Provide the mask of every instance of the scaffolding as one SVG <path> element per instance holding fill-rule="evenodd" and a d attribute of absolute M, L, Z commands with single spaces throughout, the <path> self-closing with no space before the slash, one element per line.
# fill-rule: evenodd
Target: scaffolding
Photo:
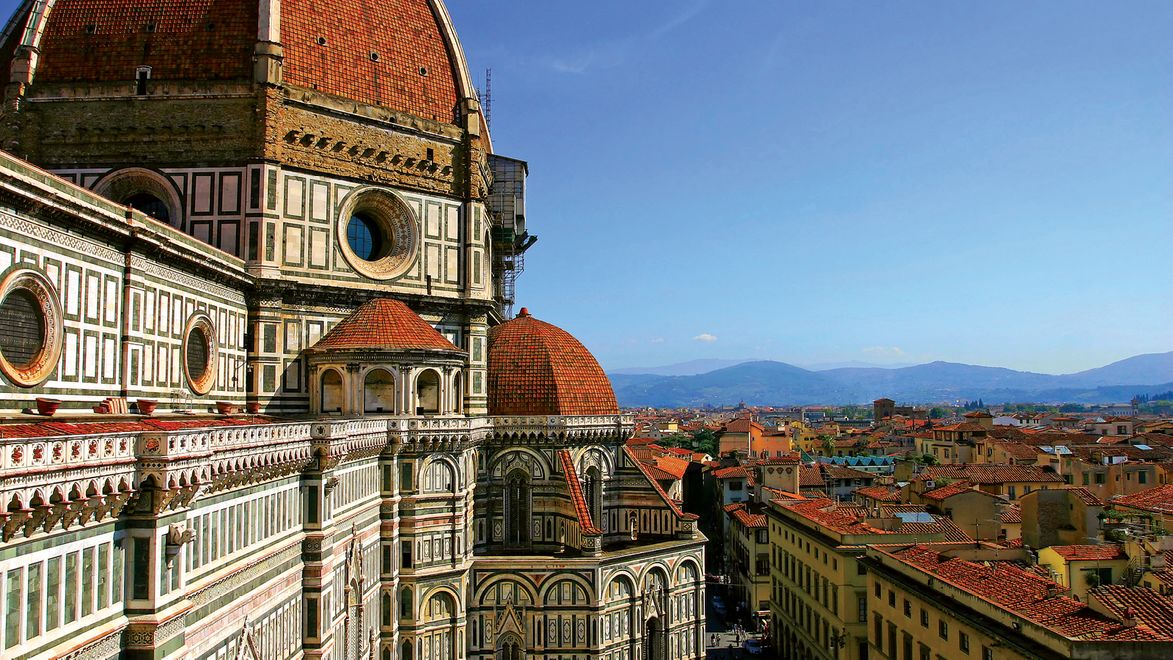
<path fill-rule="evenodd" d="M 506 317 L 512 317 L 516 294 L 516 279 L 524 269 L 524 253 L 538 239 L 527 232 L 525 210 L 525 180 L 528 173 L 528 165 L 523 161 L 491 153 L 489 160 L 492 178 L 487 204 L 492 224 L 492 249 L 495 256 L 494 275 L 499 275 L 500 287 L 497 296 Z"/>

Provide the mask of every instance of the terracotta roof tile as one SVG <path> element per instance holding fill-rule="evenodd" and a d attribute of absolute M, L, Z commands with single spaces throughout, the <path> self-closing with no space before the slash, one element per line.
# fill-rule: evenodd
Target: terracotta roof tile
<path fill-rule="evenodd" d="M 52 7 L 41 43 L 36 82 L 130 82 L 134 80 L 136 66 L 150 66 L 152 80 L 182 81 L 251 80 L 258 22 L 258 3 L 226 0 L 58 0 Z M 24 30 L 16 30 L 14 37 L 18 39 Z"/>
<path fill-rule="evenodd" d="M 350 0 L 314 0 L 281 3 L 282 22 L 283 78 L 286 83 L 314 89 L 372 105 L 379 105 L 446 123 L 454 123 L 458 95 L 454 71 L 443 34 L 427 0 L 380 0 L 376 2 L 354 2 Z M 319 38 L 325 38 L 325 45 L 319 45 Z M 426 75 L 421 75 L 420 68 L 426 68 Z"/>
<path fill-rule="evenodd" d="M 489 336 L 488 365 L 488 405 L 490 415 L 609 415 L 618 413 L 618 407 L 610 381 L 592 354 L 569 333 L 553 325 L 533 318 L 524 307 L 519 316 L 492 329 Z"/>
<path fill-rule="evenodd" d="M 1173 484 L 1168 484 L 1112 500 L 1112 505 L 1119 505 L 1141 510 L 1168 515 L 1173 513 Z"/>
<path fill-rule="evenodd" d="M 881 485 L 879 486 L 872 486 L 857 488 L 855 494 L 882 502 L 900 502 L 900 490 Z"/>
<path fill-rule="evenodd" d="M 919 475 L 918 479 L 937 479 L 942 478 L 963 479 L 979 485 L 1028 482 L 1043 482 L 1062 483 L 1063 479 L 1055 473 L 1036 466 L 975 464 L 929 466 Z"/>
<path fill-rule="evenodd" d="M 1068 545 L 1050 546 L 1050 549 L 1069 561 L 1102 561 L 1128 558 L 1122 547 L 1114 544 L 1096 545 L 1078 544 L 1080 545 Z"/>
<path fill-rule="evenodd" d="M 766 527 L 766 515 L 751 513 L 744 508 L 732 511 L 731 514 L 736 521 L 745 528 L 762 528 Z"/>
<path fill-rule="evenodd" d="M 464 353 L 403 303 L 398 300 L 387 298 L 378 298 L 365 303 L 336 325 L 309 350 L 317 352 L 353 349 L 414 350 L 428 350 Z"/>
<path fill-rule="evenodd" d="M 742 478 L 747 478 L 747 472 L 745 468 L 741 466 L 731 466 L 713 471 L 714 478 L 719 479 Z"/>
<path fill-rule="evenodd" d="M 629 447 L 625 445 L 623 448 L 629 459 L 641 472 L 666 505 L 676 514 L 678 518 L 686 520 L 695 520 L 699 517 L 695 514 L 683 512 L 679 504 L 668 495 L 654 478 L 649 473 L 646 468 L 632 453 Z"/>
<path fill-rule="evenodd" d="M 1173 640 L 1173 598 L 1145 588 L 1116 585 L 1106 585 L 1092 590 L 1091 595 L 1100 604 L 1121 619 L 1131 616 L 1137 622 L 1137 626 L 1146 628 L 1168 640 Z"/>
<path fill-rule="evenodd" d="M 1128 627 L 1095 611 L 1084 604 L 1065 595 L 1052 596 L 1051 591 L 1059 587 L 1052 581 L 1009 562 L 976 563 L 943 555 L 926 546 L 914 546 L 896 551 L 879 550 L 889 556 L 932 575 L 946 583 L 1066 637 L 1087 640 L 1150 641 L 1167 641 L 1173 638 L 1145 626 Z"/>
<path fill-rule="evenodd" d="M 574 467 L 569 451 L 559 449 L 558 453 L 566 485 L 574 507 L 582 532 L 588 535 L 600 535 L 604 533 L 594 525 L 589 507 L 582 492 L 581 485 Z"/>

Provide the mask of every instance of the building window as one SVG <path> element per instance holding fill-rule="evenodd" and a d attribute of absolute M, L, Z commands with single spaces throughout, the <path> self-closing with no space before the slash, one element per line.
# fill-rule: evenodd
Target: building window
<path fill-rule="evenodd" d="M 962 652 L 968 654 L 970 650 L 970 646 L 968 634 L 964 632 L 959 632 L 959 647 Z"/>
<path fill-rule="evenodd" d="M 1138 484 L 1147 484 L 1147 472 L 1143 471 L 1137 472 L 1138 478 Z"/>
<path fill-rule="evenodd" d="M 198 313 L 188 321 L 183 354 L 184 370 L 189 385 L 193 392 L 200 395 L 209 393 L 216 381 L 216 359 L 217 351 L 216 334 L 210 318 L 207 314 Z"/>
<path fill-rule="evenodd" d="M 740 491 L 743 489 L 743 485 L 741 481 L 730 481 L 729 484 L 729 490 L 734 491 Z"/>
<path fill-rule="evenodd" d="M 122 203 L 151 217 L 164 223 L 171 223 L 170 210 L 166 203 L 155 195 L 148 192 L 137 192 L 123 199 Z"/>
<path fill-rule="evenodd" d="M 882 597 L 882 586 L 877 582 L 874 586 L 874 596 L 878 599 Z"/>
<path fill-rule="evenodd" d="M 1096 485 L 1101 485 L 1105 483 L 1105 473 L 1096 473 L 1094 476 L 1094 481 Z"/>
<path fill-rule="evenodd" d="M 889 590 L 888 597 L 888 603 L 889 607 L 896 607 L 896 596 L 894 590 Z"/>
<path fill-rule="evenodd" d="M 948 640 L 948 625 L 945 620 L 941 619 L 938 626 L 938 632 L 941 639 Z"/>
<path fill-rule="evenodd" d="M 868 617 L 867 596 L 859 593 L 857 601 L 857 616 L 859 622 L 866 622 Z"/>
<path fill-rule="evenodd" d="M 19 269 L 6 276 L 0 284 L 0 372 L 12 383 L 21 387 L 33 387 L 48 379 L 56 368 L 60 356 L 63 331 L 61 306 L 52 283 L 38 272 L 30 269 Z"/>
<path fill-rule="evenodd" d="M 909 600 L 905 599 L 903 602 L 903 613 L 907 618 L 911 618 L 912 608 L 911 604 Z"/>
<path fill-rule="evenodd" d="M 351 249 L 357 257 L 365 261 L 374 261 L 382 257 L 385 241 L 381 230 L 376 222 L 363 213 L 357 213 L 352 215 L 347 226 L 347 240 Z"/>
<path fill-rule="evenodd" d="M 920 611 L 920 622 L 923 628 L 929 628 L 929 616 L 927 610 L 922 608 Z"/>
<path fill-rule="evenodd" d="M 411 463 L 402 463 L 400 466 L 400 492 L 410 492 L 413 488 L 413 471 Z"/>
<path fill-rule="evenodd" d="M 994 655 L 992 649 L 983 645 L 982 650 L 982 660 L 994 660 Z"/>
<path fill-rule="evenodd" d="M 513 471 L 506 480 L 505 513 L 505 544 L 515 546 L 527 545 L 530 537 L 529 533 L 530 517 L 530 487 L 528 474 L 521 471 Z"/>
<path fill-rule="evenodd" d="M 414 212 L 396 195 L 388 191 L 365 187 L 350 193 L 343 202 L 339 210 L 337 231 L 343 256 L 355 271 L 372 279 L 387 280 L 399 277 L 413 266 L 417 257 L 418 230 Z"/>

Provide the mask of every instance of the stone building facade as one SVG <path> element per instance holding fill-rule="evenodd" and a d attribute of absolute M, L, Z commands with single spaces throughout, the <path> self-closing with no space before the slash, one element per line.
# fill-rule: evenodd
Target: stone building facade
<path fill-rule="evenodd" d="M 461 658 L 691 658 L 703 655 L 703 535 L 625 447 L 634 420 L 620 413 L 606 377 L 588 351 L 569 334 L 522 311 L 510 319 L 514 259 L 533 242 L 524 224 L 524 162 L 495 155 L 451 20 L 439 0 L 285 0 L 52 0 L 23 2 L 0 36 L 6 76 L 0 119 L 0 656 L 27 658 L 371 658 L 410 660 Z"/>

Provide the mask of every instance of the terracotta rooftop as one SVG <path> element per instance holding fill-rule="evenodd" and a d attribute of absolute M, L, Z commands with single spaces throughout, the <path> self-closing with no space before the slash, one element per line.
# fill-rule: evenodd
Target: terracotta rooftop
<path fill-rule="evenodd" d="M 1119 585 L 1106 585 L 1092 590 L 1090 600 L 1093 605 L 1099 605 L 1121 620 L 1130 616 L 1136 620 L 1138 627 L 1147 627 L 1167 640 L 1173 640 L 1173 598 L 1142 587 L 1130 587 Z"/>
<path fill-rule="evenodd" d="M 741 525 L 746 528 L 762 528 L 766 527 L 766 515 L 751 513 L 744 508 L 731 511 L 732 517 Z"/>
<path fill-rule="evenodd" d="M 402 302 L 391 298 L 378 298 L 365 303 L 336 325 L 309 350 L 316 352 L 369 349 L 382 350 L 425 350 L 464 353 Z"/>
<path fill-rule="evenodd" d="M 1070 545 L 1050 546 L 1050 549 L 1068 561 L 1102 561 L 1128 558 L 1121 546 L 1113 544 L 1095 545 L 1079 544 L 1081 545 Z"/>
<path fill-rule="evenodd" d="M 979 485 L 1030 482 L 1042 482 L 1063 483 L 1063 479 L 1055 473 L 1035 466 L 977 464 L 960 464 L 956 465 L 944 465 L 928 467 L 917 477 L 923 479 L 937 479 L 942 478 L 963 479 Z"/>
<path fill-rule="evenodd" d="M 623 449 L 631 463 L 640 470 L 647 480 L 647 481 L 660 497 L 663 503 L 679 518 L 685 520 L 696 520 L 698 516 L 692 513 L 687 513 L 682 510 L 679 503 L 671 498 L 663 489 L 652 475 L 648 471 L 645 465 L 636 458 L 629 447 L 625 445 Z"/>
<path fill-rule="evenodd" d="M 1161 486 L 1111 500 L 1111 504 L 1118 505 L 1165 515 L 1173 514 L 1173 483 Z"/>
<path fill-rule="evenodd" d="M 1023 521 L 1021 508 L 1016 505 L 1007 505 L 1002 508 L 999 513 L 999 521 L 1004 524 L 1021 524 Z"/>
<path fill-rule="evenodd" d="M 558 454 L 565 480 L 582 532 L 589 535 L 599 535 L 603 533 L 593 522 L 589 507 L 582 492 L 581 485 L 570 454 L 568 450 L 559 450 Z"/>
<path fill-rule="evenodd" d="M 745 468 L 741 466 L 731 466 L 713 471 L 714 478 L 718 479 L 747 478 L 747 472 Z"/>
<path fill-rule="evenodd" d="M 1097 612 L 1077 600 L 1064 595 L 1051 596 L 1049 592 L 1059 587 L 1052 581 L 1009 562 L 976 563 L 943 555 L 928 547 L 914 546 L 898 551 L 877 550 L 897 560 L 931 575 L 954 587 L 1068 638 L 1088 640 L 1143 641 L 1171 641 L 1173 637 L 1145 625 L 1130 627 Z"/>
<path fill-rule="evenodd" d="M 902 522 L 892 529 L 886 530 L 869 522 L 869 512 L 867 508 L 853 504 L 841 503 L 824 498 L 793 502 L 774 500 L 774 503 L 786 509 L 794 511 L 819 527 L 846 535 L 914 535 L 919 537 L 939 535 L 946 541 L 970 541 L 970 537 L 957 527 L 946 517 L 929 514 L 934 522 L 927 523 Z M 907 512 L 924 512 L 923 507 L 908 507 Z"/>
<path fill-rule="evenodd" d="M 900 491 L 883 485 L 880 486 L 871 486 L 859 488 L 855 491 L 856 495 L 865 497 L 882 502 L 900 502 Z"/>
<path fill-rule="evenodd" d="M 525 307 L 518 316 L 492 329 L 489 336 L 488 363 L 488 406 L 490 415 L 616 415 L 619 410 L 610 381 L 594 357 L 578 340 L 562 329 L 532 317 Z"/>
<path fill-rule="evenodd" d="M 357 2 L 343 0 L 280 3 L 280 39 L 283 50 L 283 83 L 305 88 L 446 123 L 453 123 L 460 94 L 454 54 L 458 49 L 428 0 L 384 0 Z M 52 4 L 41 41 L 35 82 L 133 82 L 137 65 L 151 66 L 152 81 L 252 81 L 254 49 L 258 41 L 259 8 L 270 2 L 251 0 L 60 0 Z M 26 32 L 22 23 L 11 38 L 19 38 Z M 14 50 L 10 44 L 1 49 L 6 56 Z"/>
<path fill-rule="evenodd" d="M 922 498 L 931 500 L 942 501 L 950 497 L 970 491 L 975 490 L 975 485 L 965 480 L 961 480 L 923 493 Z"/>

